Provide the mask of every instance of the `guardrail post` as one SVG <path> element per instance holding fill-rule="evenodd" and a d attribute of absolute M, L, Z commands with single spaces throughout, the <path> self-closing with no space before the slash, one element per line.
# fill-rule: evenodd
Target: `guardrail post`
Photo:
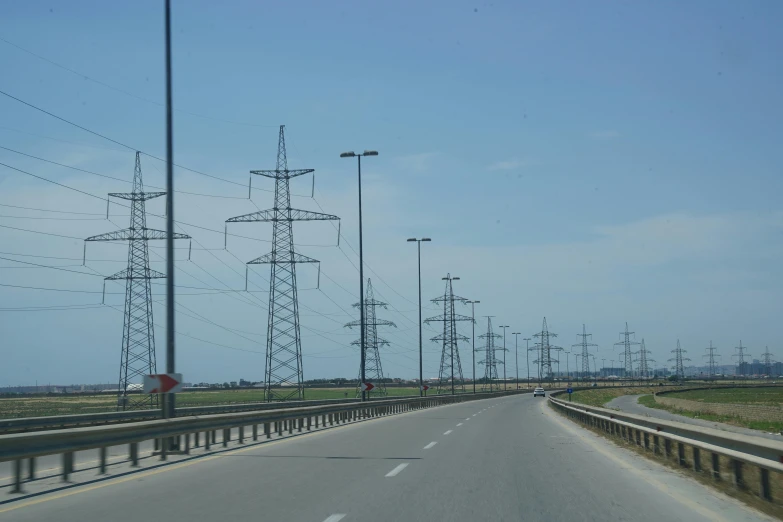
<path fill-rule="evenodd" d="M 269 422 L 265 422 L 267 423 L 264 423 L 264 433 L 267 439 L 270 439 L 271 437 L 271 427 Z"/>
<path fill-rule="evenodd" d="M 692 448 L 693 460 L 693 471 L 698 472 L 702 471 L 700 455 L 700 448 L 693 446 Z"/>
<path fill-rule="evenodd" d="M 307 431 L 309 431 L 311 430 L 311 426 L 312 418 L 309 414 L 307 417 Z"/>
<path fill-rule="evenodd" d="M 646 432 L 643 433 L 643 437 L 644 445 L 645 449 L 649 450 L 650 446 L 649 434 Z"/>
<path fill-rule="evenodd" d="M 216 430 L 212 430 L 211 433 L 212 442 L 214 445 L 217 441 L 216 440 Z"/>
<path fill-rule="evenodd" d="M 35 458 L 33 457 L 28 459 L 28 469 L 29 471 L 28 480 L 31 481 L 35 480 Z"/>
<path fill-rule="evenodd" d="M 227 447 L 228 442 L 230 439 L 230 429 L 223 429 L 223 433 L 222 442 L 223 447 Z"/>
<path fill-rule="evenodd" d="M 99 474 L 106 474 L 106 468 L 107 448 L 102 446 L 99 450 Z"/>
<path fill-rule="evenodd" d="M 159 439 L 155 438 L 154 441 L 154 448 L 153 446 L 154 451 L 158 451 L 159 449 Z"/>
<path fill-rule="evenodd" d="M 762 499 L 769 501 L 773 500 L 772 499 L 769 474 L 769 470 L 765 468 L 760 468 L 760 491 L 759 493 Z"/>
<path fill-rule="evenodd" d="M 719 481 L 721 480 L 720 469 L 720 458 L 718 453 L 711 453 L 712 467 L 712 475 L 714 480 Z"/>
<path fill-rule="evenodd" d="M 735 487 L 739 489 L 744 489 L 745 485 L 743 475 L 743 464 L 741 461 L 732 459 L 733 469 L 733 479 Z"/>
<path fill-rule="evenodd" d="M 659 438 L 657 435 L 653 435 L 653 452 L 656 456 L 660 453 L 660 449 Z"/>
<path fill-rule="evenodd" d="M 167 445 L 168 439 L 164 438 L 163 438 L 159 440 L 160 454 L 160 460 L 166 460 L 167 456 Z"/>
<path fill-rule="evenodd" d="M 244 426 L 239 426 L 238 431 L 238 440 L 239 444 L 244 444 Z"/>
<path fill-rule="evenodd" d="M 11 492 L 14 493 L 22 493 L 22 460 L 18 459 L 14 461 L 14 485 Z"/>
<path fill-rule="evenodd" d="M 298 432 L 300 432 L 301 433 L 303 428 L 304 422 L 304 418 L 299 418 L 298 421 Z"/>
<path fill-rule="evenodd" d="M 635 430 L 635 436 L 636 444 L 637 446 L 641 446 L 641 434 L 640 430 L 636 429 Z"/>
<path fill-rule="evenodd" d="M 204 445 L 205 451 L 209 451 L 210 449 L 210 436 L 209 432 L 205 432 L 205 447 Z"/>
<path fill-rule="evenodd" d="M 252 435 L 253 441 L 257 441 L 258 439 L 258 426 L 257 424 L 253 424 L 252 427 Z"/>
<path fill-rule="evenodd" d="M 671 440 L 669 439 L 664 439 L 664 447 L 665 455 L 667 459 L 670 458 L 671 454 Z"/>
<path fill-rule="evenodd" d="M 293 434 L 294 424 L 294 419 L 289 419 L 288 421 L 287 419 L 288 426 L 288 430 L 289 434 Z"/>
<path fill-rule="evenodd" d="M 678 442 L 678 462 L 680 466 L 686 466 L 685 453 L 685 446 L 682 442 Z"/>
<path fill-rule="evenodd" d="M 73 471 L 73 452 L 64 452 L 63 455 L 63 481 L 68 481 L 70 476 Z"/>
<path fill-rule="evenodd" d="M 276 424 L 276 429 L 279 437 L 283 435 L 283 422 L 281 421 L 277 421 Z"/>
<path fill-rule="evenodd" d="M 132 467 L 138 467 L 138 442 L 133 442 L 129 444 L 129 455 Z"/>
<path fill-rule="evenodd" d="M 198 448 L 200 445 L 199 437 L 199 433 L 197 430 L 194 434 L 194 447 Z"/>
<path fill-rule="evenodd" d="M 190 433 L 188 433 L 184 435 L 184 454 L 189 455 L 190 453 Z"/>

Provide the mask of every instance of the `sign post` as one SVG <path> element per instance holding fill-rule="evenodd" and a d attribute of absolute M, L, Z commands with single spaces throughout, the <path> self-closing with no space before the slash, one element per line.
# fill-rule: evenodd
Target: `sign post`
<path fill-rule="evenodd" d="M 426 395 L 426 393 L 430 386 L 424 385 L 420 387 L 423 390 L 424 394 L 425 397 Z"/>
<path fill-rule="evenodd" d="M 569 402 L 571 402 L 571 394 L 573 393 L 572 384 L 572 383 L 568 382 L 567 392 L 569 396 Z"/>

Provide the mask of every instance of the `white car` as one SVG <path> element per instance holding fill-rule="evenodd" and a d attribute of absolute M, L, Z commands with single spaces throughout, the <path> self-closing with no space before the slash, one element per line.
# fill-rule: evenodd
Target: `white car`
<path fill-rule="evenodd" d="M 534 389 L 533 396 L 536 397 L 538 396 L 545 397 L 545 391 L 543 388 L 539 387 L 538 387 Z"/>

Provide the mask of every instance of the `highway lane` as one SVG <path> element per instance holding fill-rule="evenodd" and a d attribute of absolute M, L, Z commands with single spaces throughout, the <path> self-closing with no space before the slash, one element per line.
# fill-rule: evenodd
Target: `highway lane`
<path fill-rule="evenodd" d="M 243 448 L 111 480 L 0 506 L 0 521 L 30 522 L 39 520 L 136 522 L 148 516 L 167 521 L 244 520 L 321 521 L 475 520 L 626 520 L 653 521 L 771 520 L 687 478 L 614 445 L 558 416 L 539 398 L 520 396 L 485 400 L 407 413 Z"/>

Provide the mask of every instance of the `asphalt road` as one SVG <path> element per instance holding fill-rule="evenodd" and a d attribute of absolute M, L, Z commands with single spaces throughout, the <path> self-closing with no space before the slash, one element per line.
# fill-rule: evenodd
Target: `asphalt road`
<path fill-rule="evenodd" d="M 610 408 L 615 408 L 623 412 L 685 423 L 703 427 L 708 427 L 742 435 L 746 435 L 766 438 L 780 442 L 783 438 L 779 433 L 772 433 L 735 426 L 719 422 L 693 418 L 675 414 L 668 411 L 654 408 L 650 408 L 638 403 L 638 398 L 642 395 L 625 395 L 611 400 L 605 407 Z"/>
<path fill-rule="evenodd" d="M 565 420 L 546 406 L 545 399 L 517 396 L 459 404 L 386 417 L 211 455 L 133 474 L 0 505 L 0 521 L 29 522 L 47 520 L 62 522 L 134 522 L 150 519 L 172 522 L 252 520 L 320 522 L 357 521 L 535 521 L 539 520 L 604 521 L 738 521 L 771 519 L 668 469 L 625 450 Z"/>

